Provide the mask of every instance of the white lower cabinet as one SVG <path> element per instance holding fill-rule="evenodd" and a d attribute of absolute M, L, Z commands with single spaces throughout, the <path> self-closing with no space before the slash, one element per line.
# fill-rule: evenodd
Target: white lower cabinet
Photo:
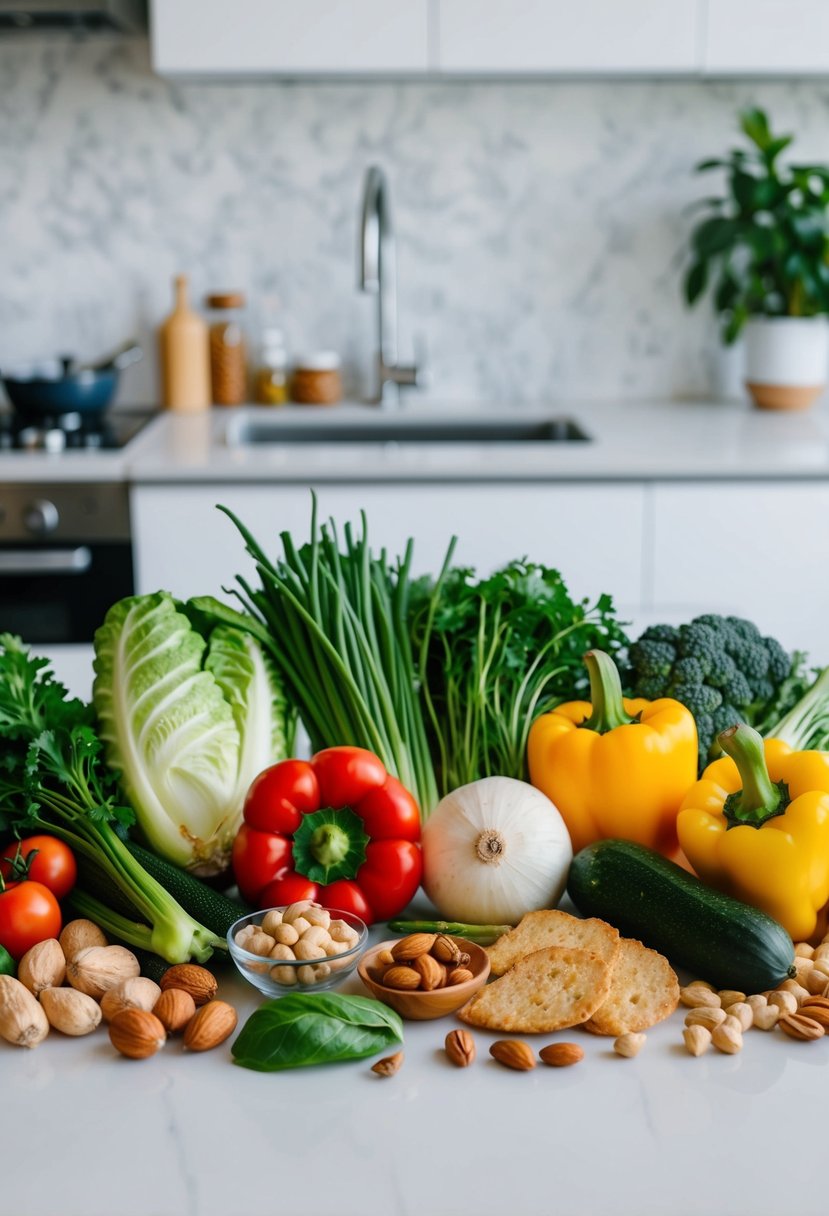
<path fill-rule="evenodd" d="M 629 613 L 642 602 L 642 545 L 645 487 L 641 485 L 437 485 L 322 486 L 318 490 L 320 518 L 333 517 L 340 528 L 348 521 L 358 524 L 361 510 L 366 510 L 372 546 L 398 556 L 410 535 L 415 541 L 415 573 L 438 572 L 451 535 L 459 537 L 454 562 L 488 572 L 511 559 L 525 556 L 561 570 L 573 595 L 593 597 L 610 590 L 622 610 Z M 233 584 L 235 574 L 256 577 L 237 530 L 214 506 L 221 502 L 235 512 L 270 556 L 280 554 L 279 532 L 288 530 L 297 544 L 310 536 L 311 497 L 308 488 L 249 485 L 151 486 L 135 486 L 132 501 L 138 588 L 142 593 L 164 588 L 181 597 L 217 593 Z"/>
<path fill-rule="evenodd" d="M 735 483 L 658 484 L 653 487 L 650 508 L 653 536 L 647 607 L 649 617 L 678 622 L 703 612 L 733 613 L 752 619 L 762 631 L 778 638 L 787 648 L 807 650 L 816 663 L 829 664 L 829 577 L 826 564 L 829 536 L 829 486 L 815 482 L 743 482 Z"/>

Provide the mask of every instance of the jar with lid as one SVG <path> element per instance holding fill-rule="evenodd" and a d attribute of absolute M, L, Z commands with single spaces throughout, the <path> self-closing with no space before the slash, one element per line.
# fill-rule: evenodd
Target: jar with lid
<path fill-rule="evenodd" d="M 274 327 L 263 329 L 261 351 L 255 374 L 254 399 L 258 404 L 279 406 L 288 402 L 288 390 L 287 353 L 284 334 L 281 329 Z"/>
<path fill-rule="evenodd" d="M 209 311 L 209 343 L 213 402 L 217 405 L 232 406 L 243 404 L 247 396 L 247 352 L 244 327 L 245 296 L 239 292 L 227 292 L 208 295 L 205 302 Z"/>
<path fill-rule="evenodd" d="M 321 351 L 298 360 L 293 371 L 291 391 L 293 400 L 298 403 L 312 405 L 329 405 L 338 403 L 342 396 L 341 360 L 338 354 L 332 351 Z"/>

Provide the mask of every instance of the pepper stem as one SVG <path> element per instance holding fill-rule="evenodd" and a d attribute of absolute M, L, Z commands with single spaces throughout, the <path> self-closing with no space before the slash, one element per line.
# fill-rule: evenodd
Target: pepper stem
<path fill-rule="evenodd" d="M 621 725 L 637 723 L 637 719 L 628 714 L 623 704 L 621 683 L 617 667 L 609 655 L 599 650 L 591 650 L 584 655 L 583 660 L 589 673 L 592 713 L 580 726 L 603 735 Z"/>
<path fill-rule="evenodd" d="M 784 813 L 789 803 L 788 787 L 782 782 L 776 783 L 771 780 L 766 764 L 762 737 L 747 724 L 742 723 L 726 729 L 718 735 L 718 741 L 723 751 L 735 761 L 740 777 L 742 788 L 728 796 L 724 805 L 724 813 L 730 827 L 746 825 L 758 828 L 769 819 Z"/>
<path fill-rule="evenodd" d="M 322 825 L 315 830 L 310 839 L 310 850 L 316 861 L 323 866 L 329 867 L 339 864 L 347 855 L 350 848 L 350 841 L 346 832 L 336 825 L 328 823 Z"/>

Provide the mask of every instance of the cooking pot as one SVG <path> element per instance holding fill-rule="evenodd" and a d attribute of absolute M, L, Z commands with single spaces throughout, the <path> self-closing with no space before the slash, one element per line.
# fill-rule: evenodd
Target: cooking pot
<path fill-rule="evenodd" d="M 16 374 L 4 373 L 0 379 L 13 409 L 29 418 L 51 417 L 71 413 L 86 415 L 102 414 L 114 398 L 118 385 L 120 372 L 143 357 L 141 349 L 136 341 L 130 340 L 105 357 L 92 363 L 79 364 L 68 356 L 24 370 L 17 370 Z"/>

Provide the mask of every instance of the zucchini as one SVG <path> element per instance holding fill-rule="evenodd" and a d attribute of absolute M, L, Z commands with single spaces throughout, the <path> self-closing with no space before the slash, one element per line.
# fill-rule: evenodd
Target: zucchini
<path fill-rule="evenodd" d="M 180 905 L 188 914 L 213 933 L 224 938 L 235 921 L 252 909 L 233 901 L 192 875 L 132 841 L 127 841 L 127 849 L 142 866 Z"/>
<path fill-rule="evenodd" d="M 738 989 L 749 994 L 764 991 L 795 975 L 793 941 L 782 926 L 765 913 L 710 888 L 690 873 L 653 851 L 635 843 L 617 839 L 599 841 L 581 850 L 572 861 L 566 892 L 582 915 L 606 919 L 623 933 L 664 954 L 674 964 L 720 988 Z"/>

